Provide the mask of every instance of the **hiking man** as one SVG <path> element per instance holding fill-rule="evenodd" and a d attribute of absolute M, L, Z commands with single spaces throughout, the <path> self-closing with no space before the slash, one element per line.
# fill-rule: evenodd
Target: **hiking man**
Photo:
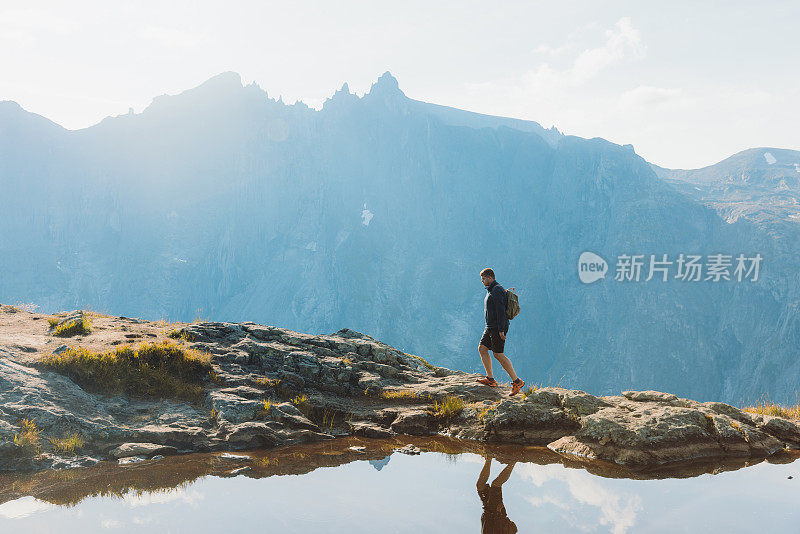
<path fill-rule="evenodd" d="M 493 351 L 495 357 L 512 379 L 512 388 L 509 396 L 515 396 L 526 383 L 516 375 L 512 363 L 504 354 L 504 345 L 509 326 L 509 320 L 506 314 L 506 291 L 495 279 L 494 271 L 489 267 L 480 272 L 481 280 L 487 291 L 485 299 L 485 320 L 486 326 L 478 348 L 483 365 L 486 371 L 486 377 L 478 378 L 479 383 L 493 387 L 499 385 L 493 377 L 492 360 L 489 354 L 489 350 Z"/>

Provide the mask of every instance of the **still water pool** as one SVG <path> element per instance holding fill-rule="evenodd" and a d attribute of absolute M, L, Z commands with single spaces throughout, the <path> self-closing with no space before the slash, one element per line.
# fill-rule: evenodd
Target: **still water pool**
<path fill-rule="evenodd" d="M 538 447 L 489 447 L 440 439 L 391 441 L 348 438 L 326 443 L 232 454 L 194 454 L 121 465 L 104 461 L 93 467 L 28 474 L 0 475 L 0 533 L 186 532 L 365 533 L 425 532 L 448 533 L 491 532 L 611 532 L 615 533 L 684 532 L 800 533 L 800 463 L 787 456 L 778 463 L 758 461 L 682 466 L 665 471 L 628 472 L 606 464 L 577 464 Z M 415 456 L 392 451 L 410 443 L 423 451 Z"/>

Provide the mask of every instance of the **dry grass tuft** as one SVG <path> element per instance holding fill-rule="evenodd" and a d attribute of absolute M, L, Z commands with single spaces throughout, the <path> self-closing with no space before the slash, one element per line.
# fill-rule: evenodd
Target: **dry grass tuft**
<path fill-rule="evenodd" d="M 419 394 L 415 391 L 411 389 L 395 389 L 393 390 L 385 390 L 381 391 L 380 395 L 383 399 L 388 400 L 400 401 L 407 400 L 415 400 L 419 398 Z"/>
<path fill-rule="evenodd" d="M 448 395 L 441 401 L 434 401 L 433 406 L 433 411 L 435 416 L 444 419 L 450 419 L 461 413 L 465 407 L 465 403 L 460 397 L 452 395 Z"/>
<path fill-rule="evenodd" d="M 51 321 L 51 327 L 55 326 L 52 335 L 59 337 L 70 337 L 76 335 L 89 334 L 91 331 L 92 319 L 87 315 L 82 315 L 81 319 L 71 320 L 59 325 L 53 325 Z"/>
<path fill-rule="evenodd" d="M 80 434 L 74 433 L 62 438 L 54 438 L 50 439 L 51 444 L 53 447 L 54 451 L 64 454 L 68 454 L 73 455 L 85 445 L 85 439 Z"/>
<path fill-rule="evenodd" d="M 796 420 L 800 419 L 800 403 L 793 405 L 785 406 L 775 403 L 771 403 L 764 401 L 752 406 L 746 406 L 742 408 L 743 411 L 772 416 L 776 416 Z"/>
<path fill-rule="evenodd" d="M 291 404 L 292 404 L 296 407 L 307 417 L 312 413 L 313 407 L 307 396 L 304 394 L 295 397 L 290 400 Z"/>
<path fill-rule="evenodd" d="M 168 333 L 167 336 L 173 339 L 181 339 L 189 342 L 193 342 L 197 339 L 192 333 L 185 330 L 181 328 L 176 328 Z"/>
<path fill-rule="evenodd" d="M 254 379 L 254 383 L 260 387 L 265 388 L 277 388 L 280 384 L 281 380 L 276 378 L 262 377 Z"/>
<path fill-rule="evenodd" d="M 485 418 L 489 411 L 494 410 L 497 406 L 497 404 L 494 405 L 484 406 L 477 408 L 477 417 L 480 421 L 484 422 Z"/>
<path fill-rule="evenodd" d="M 271 399 L 264 399 L 262 405 L 258 410 L 256 414 L 256 419 L 262 420 L 267 418 L 273 409 L 273 405 Z"/>
<path fill-rule="evenodd" d="M 53 354 L 42 356 L 42 366 L 68 376 L 85 389 L 106 394 L 130 394 L 135 396 L 173 398 L 197 401 L 202 393 L 201 384 L 211 373 L 210 354 L 184 348 L 166 340 L 160 343 L 144 343 L 135 348 L 125 345 L 104 353 L 97 353 L 81 347 L 69 349 L 59 354 Z"/>
<path fill-rule="evenodd" d="M 27 419 L 22 419 L 19 424 L 22 430 L 18 433 L 15 433 L 13 442 L 27 453 L 32 454 L 38 454 L 40 451 L 40 431 L 33 420 Z"/>
<path fill-rule="evenodd" d="M 208 372 L 208 379 L 213 383 L 217 385 L 224 385 L 225 381 L 221 378 L 217 372 L 212 369 L 211 368 Z"/>

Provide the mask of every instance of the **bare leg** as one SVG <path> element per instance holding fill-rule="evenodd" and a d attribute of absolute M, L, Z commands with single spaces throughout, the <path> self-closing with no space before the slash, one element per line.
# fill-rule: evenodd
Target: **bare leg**
<path fill-rule="evenodd" d="M 478 349 L 480 354 L 483 365 L 486 371 L 486 376 L 489 378 L 493 378 L 493 368 L 491 356 L 489 354 L 489 348 L 483 345 L 479 345 Z"/>
<path fill-rule="evenodd" d="M 518 377 L 515 372 L 512 364 L 510 360 L 502 353 L 494 352 L 494 356 L 509 375 L 512 380 L 517 380 Z M 483 366 L 486 366 L 485 362 Z"/>
<path fill-rule="evenodd" d="M 487 457 L 485 460 L 485 464 L 481 471 L 477 482 L 477 486 L 479 490 L 484 486 L 487 485 L 488 479 L 490 473 L 491 461 L 491 457 Z"/>
<path fill-rule="evenodd" d="M 512 462 L 507 465 L 491 484 L 492 487 L 497 487 L 501 486 L 509 479 L 516 462 Z"/>

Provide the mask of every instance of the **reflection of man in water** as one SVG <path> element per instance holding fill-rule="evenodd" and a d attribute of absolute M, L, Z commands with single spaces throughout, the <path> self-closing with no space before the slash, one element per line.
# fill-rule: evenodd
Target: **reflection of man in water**
<path fill-rule="evenodd" d="M 502 499 L 502 484 L 508 480 L 516 462 L 509 463 L 489 486 L 488 482 L 492 457 L 488 457 L 480 473 L 476 486 L 483 505 L 483 513 L 481 518 L 482 534 L 513 534 L 517 532 L 517 526 L 508 517 Z"/>

